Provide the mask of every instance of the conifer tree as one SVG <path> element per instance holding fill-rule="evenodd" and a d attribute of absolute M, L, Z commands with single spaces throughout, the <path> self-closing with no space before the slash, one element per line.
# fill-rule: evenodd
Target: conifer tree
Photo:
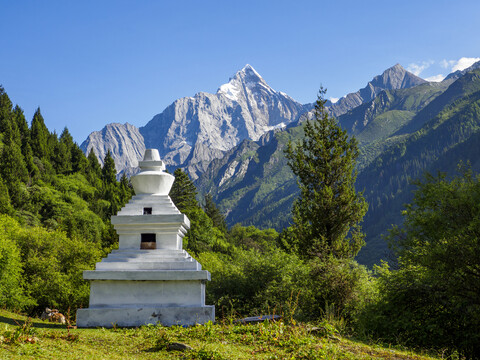
<path fill-rule="evenodd" d="M 12 103 L 10 99 L 4 90 L 0 85 L 0 133 L 4 133 L 6 129 L 7 124 L 11 124 L 10 125 L 11 128 L 12 107 Z"/>
<path fill-rule="evenodd" d="M 218 208 L 217 207 L 213 200 L 213 196 L 209 193 L 204 196 L 204 199 L 205 203 L 204 210 L 208 217 L 209 216 L 213 223 L 213 225 L 224 232 L 226 232 L 227 228 L 225 218 Z"/>
<path fill-rule="evenodd" d="M 289 143 L 286 152 L 289 166 L 297 177 L 300 190 L 300 196 L 295 202 L 293 208 L 293 223 L 289 243 L 285 245 L 294 249 L 302 256 L 308 258 L 331 256 L 338 258 L 353 258 L 364 244 L 363 236 L 359 224 L 367 210 L 367 206 L 362 193 L 357 193 L 354 186 L 356 177 L 355 165 L 358 154 L 357 141 L 353 138 L 349 138 L 346 131 L 341 129 L 334 118 L 330 117 L 324 106 L 326 102 L 323 98 L 325 91 L 321 88 L 315 106 L 314 119 L 305 121 L 305 138 L 294 145 Z"/>
<path fill-rule="evenodd" d="M 47 159 L 49 154 L 48 147 L 49 138 L 50 134 L 44 122 L 43 116 L 41 115 L 40 108 L 38 108 L 35 113 L 32 120 L 31 129 L 31 147 L 33 152 L 35 156 L 41 159 Z"/>
<path fill-rule="evenodd" d="M 4 135 L 4 144 L 0 156 L 0 177 L 4 180 L 11 198 L 14 206 L 21 206 L 21 195 L 19 190 L 21 182 L 26 183 L 28 180 L 28 172 L 19 145 L 15 142 L 13 132 L 10 126 L 10 123 L 6 123 Z"/>
<path fill-rule="evenodd" d="M 70 151 L 71 155 L 72 170 L 74 173 L 79 172 L 83 172 L 86 170 L 88 161 L 80 147 L 75 143 L 74 143 Z"/>
<path fill-rule="evenodd" d="M 198 208 L 198 203 L 196 199 L 196 189 L 193 183 L 187 174 L 178 167 L 174 172 L 175 180 L 169 194 L 172 200 L 178 209 L 182 212 L 184 212 L 192 208 Z"/>
<path fill-rule="evenodd" d="M 102 169 L 102 179 L 105 185 L 106 184 L 116 184 L 116 172 L 115 163 L 111 154 L 110 150 L 108 150 L 106 155 L 105 155 L 103 168 Z"/>
<path fill-rule="evenodd" d="M 87 162 L 85 172 L 86 170 L 86 175 L 87 179 L 92 185 L 96 186 L 101 177 L 102 171 L 102 169 L 93 149 L 91 149 L 87 157 Z"/>
<path fill-rule="evenodd" d="M 19 145 L 21 146 L 22 154 L 26 155 L 25 154 L 28 143 L 29 145 L 30 139 L 30 131 L 22 109 L 17 105 L 16 105 L 13 111 L 14 115 L 15 122 L 17 126 L 19 133 L 20 136 L 19 141 Z"/>

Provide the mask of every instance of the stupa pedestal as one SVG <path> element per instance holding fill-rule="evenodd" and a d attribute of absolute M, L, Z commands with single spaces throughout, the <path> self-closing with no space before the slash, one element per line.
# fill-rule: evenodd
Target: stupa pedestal
<path fill-rule="evenodd" d="M 113 251 L 99 263 L 94 271 L 84 271 L 84 279 L 89 280 L 91 285 L 89 308 L 77 310 L 77 327 L 88 327 L 137 326 L 160 323 L 165 326 L 202 324 L 214 320 L 214 306 L 205 305 L 205 284 L 210 278 L 210 272 L 201 269 L 201 265 L 182 248 L 182 240 L 190 226 L 189 219 L 178 211 L 168 195 L 174 180 L 173 176 L 164 172 L 164 165 L 160 158 L 157 150 L 148 149 L 143 160 L 139 164 L 142 171 L 131 179 L 136 195 L 129 202 L 111 221 L 119 235 L 119 249 Z"/>

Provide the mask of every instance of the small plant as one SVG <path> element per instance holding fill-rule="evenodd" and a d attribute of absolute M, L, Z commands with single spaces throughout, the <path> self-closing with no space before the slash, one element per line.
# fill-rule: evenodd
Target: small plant
<path fill-rule="evenodd" d="M 9 344 L 30 343 L 34 343 L 38 341 L 38 338 L 34 335 L 36 335 L 36 331 L 32 325 L 32 320 L 29 316 L 21 326 L 17 321 L 17 325 L 13 330 L 6 329 L 1 338 L 0 338 L 2 342 Z"/>
<path fill-rule="evenodd" d="M 160 328 L 155 344 L 155 349 L 158 350 L 166 350 L 170 344 L 171 343 L 171 339 L 170 337 L 165 330 L 161 329 Z"/>

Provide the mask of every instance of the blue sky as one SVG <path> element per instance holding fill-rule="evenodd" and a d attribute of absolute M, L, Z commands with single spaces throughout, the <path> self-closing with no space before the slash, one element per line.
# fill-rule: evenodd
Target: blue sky
<path fill-rule="evenodd" d="M 373 76 L 398 63 L 425 78 L 445 76 L 455 67 L 462 67 L 480 57 L 480 0 L 354 1 L 261 1 L 144 1 L 140 0 L 24 1 L 0 0 L 0 82 L 12 100 L 23 108 L 29 121 L 39 105 L 49 128 L 61 132 L 66 125 L 77 142 L 81 143 L 90 133 L 111 122 L 130 123 L 141 127 L 176 99 L 202 91 L 213 92 L 247 63 L 251 64 L 274 89 L 283 91 L 301 103 L 313 102 L 321 84 L 328 89 L 327 97 L 337 98 L 363 87 Z"/>

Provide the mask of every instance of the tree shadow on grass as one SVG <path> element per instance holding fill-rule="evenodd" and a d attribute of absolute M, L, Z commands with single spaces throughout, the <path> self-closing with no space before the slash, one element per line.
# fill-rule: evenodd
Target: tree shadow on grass
<path fill-rule="evenodd" d="M 58 329 L 62 329 L 66 328 L 66 325 L 56 324 L 50 323 L 46 323 L 38 319 L 32 318 L 32 323 L 33 327 L 38 328 Z M 25 323 L 26 318 L 21 319 L 17 319 L 13 317 L 9 317 L 3 316 L 0 315 L 0 323 L 3 323 L 16 326 L 20 326 L 24 323 Z"/>

